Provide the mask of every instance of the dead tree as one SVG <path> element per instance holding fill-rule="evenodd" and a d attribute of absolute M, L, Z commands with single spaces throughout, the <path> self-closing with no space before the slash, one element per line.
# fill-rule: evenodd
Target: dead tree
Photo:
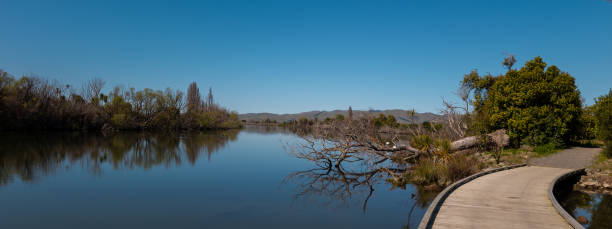
<path fill-rule="evenodd" d="M 299 135 L 302 141 L 293 145 L 288 145 L 287 150 L 291 153 L 300 158 L 312 161 L 318 164 L 333 166 L 337 168 L 341 166 L 343 162 L 361 162 L 368 168 L 373 169 L 382 168 L 380 164 L 390 161 L 410 161 L 424 155 L 428 155 L 435 150 L 435 146 L 427 146 L 428 150 L 424 150 L 413 146 L 408 142 L 399 143 L 399 137 L 394 133 L 381 133 L 372 123 L 370 119 L 360 119 L 352 122 L 340 121 L 335 121 L 327 125 L 314 125 L 308 134 Z M 476 147 L 482 144 L 491 144 L 502 147 L 508 144 L 509 138 L 504 130 L 499 130 L 484 137 L 478 136 L 465 137 L 450 143 L 450 152 Z M 396 176 L 391 171 L 389 175 Z"/>
<path fill-rule="evenodd" d="M 462 150 L 475 147 L 481 144 L 487 144 L 496 147 L 500 148 L 509 145 L 509 137 L 505 130 L 501 129 L 489 134 L 482 136 L 472 136 L 463 138 L 458 140 L 451 143 L 451 150 L 454 151 Z"/>
<path fill-rule="evenodd" d="M 99 98 L 101 91 L 105 84 L 105 83 L 102 79 L 98 78 L 94 78 L 90 80 L 82 87 L 82 94 L 85 100 L 90 101 L 95 98 Z"/>

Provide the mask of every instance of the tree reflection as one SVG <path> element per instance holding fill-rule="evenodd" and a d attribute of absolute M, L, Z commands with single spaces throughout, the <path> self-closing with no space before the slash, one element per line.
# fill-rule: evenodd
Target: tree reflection
<path fill-rule="evenodd" d="M 392 181 L 394 178 L 388 174 L 401 171 L 404 169 L 392 168 L 392 163 L 386 163 L 374 168 L 358 163 L 346 161 L 336 166 L 330 162 L 313 160 L 314 168 L 302 171 L 295 172 L 284 178 L 283 183 L 293 182 L 298 184 L 298 191 L 293 198 L 297 199 L 311 199 L 320 202 L 325 205 L 336 203 L 347 206 L 353 201 L 359 201 L 363 212 L 366 211 L 368 202 L 373 195 L 375 191 L 376 184 L 387 183 L 391 185 L 391 189 L 405 189 L 413 184 L 403 184 L 399 187 Z M 425 208 L 435 197 L 437 193 L 425 189 L 421 186 L 416 186 L 416 193 L 411 194 L 411 198 L 414 202 L 409 215 L 409 219 L 415 207 Z"/>
<path fill-rule="evenodd" d="M 65 133 L 16 133 L 12 132 L 0 134 L 0 185 L 10 184 L 16 178 L 26 182 L 32 182 L 39 178 L 53 173 L 63 168 L 68 169 L 77 166 L 85 168 L 95 174 L 101 174 L 103 165 L 107 164 L 114 169 L 132 169 L 137 168 L 150 169 L 157 166 L 177 166 L 186 161 L 191 164 L 195 164 L 199 157 L 204 153 L 209 161 L 212 154 L 223 148 L 228 142 L 236 140 L 239 130 L 199 132 L 179 134 L 169 133 L 124 132 L 107 135 L 77 132 Z"/>
<path fill-rule="evenodd" d="M 301 190 L 295 196 L 296 199 L 301 198 L 309 198 L 316 199 L 322 197 L 326 197 L 325 205 L 335 201 L 340 201 L 344 204 L 348 204 L 348 202 L 354 195 L 365 195 L 363 202 L 363 210 L 365 211 L 368 201 L 374 191 L 373 185 L 382 177 L 381 171 L 353 172 L 346 172 L 343 168 L 330 166 L 319 167 L 308 170 L 296 172 L 291 174 L 285 178 L 285 182 L 291 180 L 298 181 Z"/>
<path fill-rule="evenodd" d="M 573 217 L 584 216 L 590 218 L 588 225 L 585 225 L 585 228 L 596 229 L 612 228 L 612 195 L 599 194 L 595 193 L 588 193 L 576 190 L 575 190 L 563 195 L 557 196 L 566 211 L 568 211 Z"/>
<path fill-rule="evenodd" d="M 599 195 L 600 200 L 598 204 L 592 208 L 591 214 L 592 220 L 589 228 L 595 229 L 604 228 L 612 228 L 612 195 L 603 195 Z"/>
<path fill-rule="evenodd" d="M 405 172 L 410 166 L 407 162 L 418 156 L 415 150 L 411 147 L 398 145 L 399 138 L 392 133 L 381 133 L 370 127 L 371 123 L 366 120 L 352 121 L 349 126 L 342 123 L 308 129 L 303 132 L 296 131 L 299 141 L 292 143 L 286 143 L 285 150 L 297 158 L 312 162 L 313 168 L 292 173 L 285 178 L 284 183 L 291 181 L 298 184 L 298 189 L 294 199 L 313 199 L 326 205 L 337 203 L 347 206 L 352 202 L 359 202 L 363 212 L 366 212 L 368 203 L 375 193 L 376 188 L 386 185 L 396 188 L 405 189 L 413 184 L 408 184 L 404 176 Z M 418 207 L 421 209 L 426 208 L 437 193 L 426 190 L 422 187 L 414 185 L 415 191 L 408 193 L 413 201 L 409 211 L 406 227 L 414 226 L 416 222 L 410 222 L 414 209 Z"/>

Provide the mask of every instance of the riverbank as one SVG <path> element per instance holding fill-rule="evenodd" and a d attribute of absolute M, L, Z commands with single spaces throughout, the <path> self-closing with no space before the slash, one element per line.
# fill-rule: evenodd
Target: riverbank
<path fill-rule="evenodd" d="M 576 186 L 579 190 L 592 193 L 592 192 L 605 194 L 612 195 L 612 159 L 609 159 L 602 155 L 599 155 L 596 161 L 590 166 L 585 169 L 586 175 L 582 176 Z"/>

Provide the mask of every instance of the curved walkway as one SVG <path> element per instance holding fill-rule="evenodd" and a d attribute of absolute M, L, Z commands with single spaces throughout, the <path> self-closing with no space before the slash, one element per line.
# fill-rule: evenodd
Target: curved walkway
<path fill-rule="evenodd" d="M 548 189 L 553 180 L 560 175 L 572 171 L 570 168 L 581 168 L 590 164 L 596 154 L 590 151 L 598 149 L 580 148 L 572 148 L 544 158 L 539 158 L 530 162 L 531 166 L 502 171 L 483 176 L 461 186 L 449 195 L 442 205 L 434 220 L 433 228 L 571 228 L 569 224 L 560 216 L 548 198 Z"/>
<path fill-rule="evenodd" d="M 580 168 L 584 168 L 592 164 L 597 156 L 600 152 L 602 148 L 593 148 L 575 147 L 568 149 L 564 150 L 555 154 L 550 155 L 546 157 L 539 158 L 535 158 L 529 161 L 528 165 L 563 168 L 572 168 L 576 169 Z"/>

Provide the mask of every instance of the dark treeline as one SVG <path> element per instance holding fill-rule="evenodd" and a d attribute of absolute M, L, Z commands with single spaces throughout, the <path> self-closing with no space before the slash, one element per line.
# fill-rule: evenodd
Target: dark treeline
<path fill-rule="evenodd" d="M 6 132 L 0 133 L 0 186 L 12 183 L 15 178 L 27 182 L 33 182 L 49 174 L 53 174 L 59 169 L 75 167 L 81 167 L 90 171 L 95 174 L 101 174 L 104 166 L 116 169 L 129 169 L 140 168 L 147 169 L 159 166 L 171 166 L 183 163 L 195 164 L 197 160 L 203 156 L 210 160 L 212 155 L 221 149 L 229 142 L 236 140 L 239 130 L 228 130 L 224 131 L 192 132 L 180 134 L 165 132 L 121 132 L 104 135 L 100 133 L 72 132 L 57 132 L 51 135 L 43 132 L 26 133 Z"/>
<path fill-rule="evenodd" d="M 199 90 L 195 82 L 189 86 L 186 99 L 182 91 L 168 88 L 164 90 L 155 90 L 147 88 L 143 90 L 127 89 L 115 87 L 107 94 L 103 93 L 104 81 L 94 78 L 78 89 L 70 85 L 62 85 L 58 82 L 34 77 L 23 76 L 17 79 L 0 70 L 0 129 L 22 130 L 27 129 L 64 130 L 130 130 L 165 129 L 224 129 L 237 128 L 241 126 L 237 113 L 228 110 L 214 103 L 211 88 L 205 101 L 201 98 Z"/>

